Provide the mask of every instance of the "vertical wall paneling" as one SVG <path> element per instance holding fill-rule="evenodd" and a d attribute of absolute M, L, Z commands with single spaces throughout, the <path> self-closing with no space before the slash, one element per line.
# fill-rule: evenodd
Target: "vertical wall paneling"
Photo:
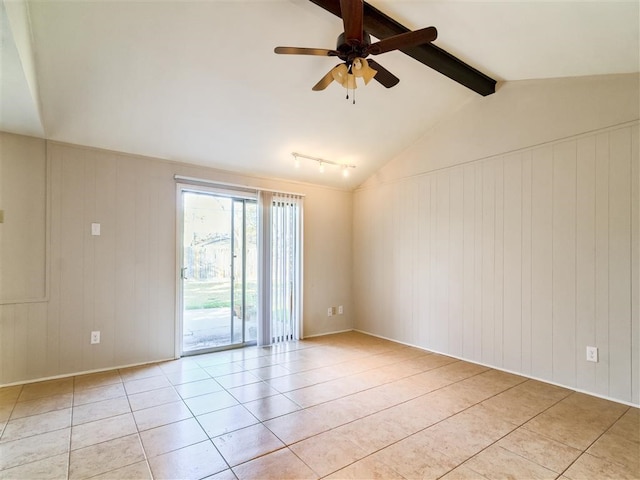
<path fill-rule="evenodd" d="M 47 307 L 46 303 L 31 303 L 28 310 L 27 333 L 28 344 L 24 353 L 27 357 L 27 369 L 25 375 L 29 378 L 35 378 L 43 372 L 47 370 Z M 40 352 L 35 355 L 32 352 Z M 21 377 L 16 380 L 19 380 L 25 377 Z"/>
<path fill-rule="evenodd" d="M 428 216 L 426 213 L 428 205 L 428 198 L 427 177 L 419 177 L 415 180 L 416 184 L 416 213 L 414 218 L 417 228 L 416 248 L 414 257 L 415 266 L 413 266 L 415 287 L 414 292 L 415 318 L 414 322 L 416 339 L 422 344 L 426 344 L 428 340 L 426 332 L 428 309 L 428 302 L 424 293 L 428 291 L 426 285 L 427 280 L 426 275 L 428 271 L 428 230 L 427 226 Z"/>
<path fill-rule="evenodd" d="M 78 371 L 82 369 L 82 349 L 76 347 L 82 345 L 90 341 L 83 328 L 77 328 L 82 324 L 83 306 L 84 249 L 84 236 L 90 225 L 84 225 L 84 192 L 84 161 L 82 157 L 77 155 L 64 155 L 62 159 L 61 230 L 61 242 L 59 248 L 61 263 L 60 318 L 60 367 L 65 371 Z"/>
<path fill-rule="evenodd" d="M 576 257 L 575 253 L 576 233 L 576 141 L 570 141 L 554 145 L 553 152 L 553 248 L 552 252 L 553 268 L 553 379 L 564 385 L 575 386 L 576 355 L 576 314 L 575 310 L 576 298 Z"/>
<path fill-rule="evenodd" d="M 404 339 L 405 337 L 401 334 L 404 330 L 404 322 L 398 322 L 394 321 L 396 311 L 402 318 L 405 301 L 405 295 L 406 289 L 405 274 L 407 273 L 402 270 L 403 255 L 409 254 L 404 246 L 404 240 L 407 234 L 406 230 L 401 230 L 402 219 L 406 208 L 401 199 L 402 191 L 397 185 L 393 185 L 390 190 L 391 197 L 390 204 L 392 207 L 390 218 L 392 228 L 388 240 L 391 250 L 391 255 L 389 255 L 389 264 L 391 275 L 387 286 L 387 290 L 396 294 L 389 297 L 384 320 L 383 320 L 387 326 L 387 334 L 391 337 Z"/>
<path fill-rule="evenodd" d="M 631 351 L 632 379 L 631 383 L 632 391 L 632 402 L 640 405 L 640 234 L 640 160 L 640 129 L 637 125 L 632 128 L 631 137 L 631 161 L 632 165 L 631 180 L 631 220 L 632 224 L 631 245 L 632 249 L 631 253 L 632 277 L 631 283 L 632 287 L 632 308 L 631 312 L 632 320 L 632 333 L 631 337 L 632 345 Z"/>
<path fill-rule="evenodd" d="M 419 271 L 417 267 L 420 261 L 419 232 L 420 221 L 415 220 L 420 218 L 420 201 L 419 182 L 415 179 L 410 183 L 408 191 L 410 200 L 410 208 L 405 219 L 408 223 L 409 237 L 408 253 L 405 259 L 407 268 L 411 273 L 409 289 L 410 289 L 410 300 L 407 306 L 407 313 L 411 319 L 409 328 L 406 334 L 409 341 L 415 341 L 414 335 L 417 329 L 418 315 L 420 304 L 419 300 L 420 296 L 417 286 L 419 277 Z"/>
<path fill-rule="evenodd" d="M 483 189 L 484 167 L 482 163 L 479 162 L 474 165 L 475 174 L 474 225 L 474 353 L 471 358 L 476 361 L 482 361 L 483 316 L 484 311 L 483 302 L 483 281 L 484 271 L 483 267 L 484 263 L 484 246 L 485 242 L 484 238 L 483 215 Z"/>
<path fill-rule="evenodd" d="M 489 364 L 494 364 L 495 360 L 495 297 L 495 241 L 496 231 L 495 220 L 496 216 L 495 193 L 496 183 L 495 165 L 497 160 L 485 161 L 483 167 L 482 215 L 483 237 L 482 246 L 483 250 L 482 263 L 482 323 L 481 340 L 482 362 Z"/>
<path fill-rule="evenodd" d="M 376 235 L 356 229 L 354 236 L 381 236 L 390 229 L 395 237 L 416 238 L 415 243 L 376 241 L 368 255 L 379 256 L 363 279 L 357 271 L 353 282 L 408 275 L 416 284 L 412 311 L 389 312 L 392 323 L 405 323 L 392 331 L 401 332 L 403 337 L 391 337 L 431 349 L 636 404 L 640 403 L 640 323 L 638 316 L 640 297 L 639 272 L 640 179 L 638 151 L 638 125 L 611 128 L 437 171 L 356 192 L 356 198 L 360 198 L 358 215 L 376 219 Z M 368 300 L 370 309 L 404 299 L 405 291 L 393 293 L 379 289 Z M 374 321 L 360 318 L 362 330 L 385 335 Z M 586 361 L 586 345 L 599 347 L 599 363 Z M 401 201 L 390 204 L 388 189 L 404 192 Z M 410 201 L 417 185 L 419 197 Z M 399 270 L 391 263 L 400 260 L 402 266 Z M 356 262 L 364 261 L 356 250 Z"/>
<path fill-rule="evenodd" d="M 437 343 L 433 340 L 438 334 L 439 323 L 438 310 L 438 284 L 443 280 L 440 276 L 438 260 L 438 227 L 437 223 L 438 215 L 438 178 L 436 174 L 430 177 L 430 205 L 428 221 L 430 226 L 429 245 L 429 259 L 430 257 L 428 291 L 429 301 L 428 331 L 429 347 L 437 350 Z"/>
<path fill-rule="evenodd" d="M 60 320 L 61 298 L 61 281 L 62 261 L 60 249 L 62 238 L 62 222 L 61 203 L 62 191 L 61 187 L 62 177 L 62 167 L 61 154 L 57 149 L 48 148 L 49 173 L 50 177 L 48 183 L 51 193 L 50 208 L 50 257 L 50 299 L 47 305 L 47 324 L 46 333 L 47 345 L 46 349 L 47 369 L 43 371 L 43 376 L 53 375 L 60 370 L 59 356 L 60 346 Z"/>
<path fill-rule="evenodd" d="M 430 295 L 431 289 L 431 269 L 432 265 L 431 258 L 431 232 L 432 232 L 430 220 L 431 216 L 431 176 L 425 176 L 420 178 L 422 193 L 421 197 L 422 201 L 422 206 L 420 216 L 420 223 L 422 227 L 422 236 L 421 249 L 423 256 L 421 266 L 421 288 L 420 292 L 421 302 L 421 314 L 419 320 L 419 330 L 418 337 L 423 341 L 422 345 L 430 345 L 429 336 L 430 329 L 431 309 L 432 304 Z"/>
<path fill-rule="evenodd" d="M 449 180 L 449 211 L 448 222 L 449 226 L 448 255 L 449 272 L 448 303 L 449 326 L 447 351 L 457 356 L 463 356 L 464 324 L 463 312 L 465 299 L 464 294 L 464 205 L 463 201 L 464 183 L 463 168 L 455 168 L 450 171 Z"/>
<path fill-rule="evenodd" d="M 352 251 L 360 251 L 360 255 L 354 256 L 353 261 L 353 273 L 362 279 L 366 278 L 366 273 L 364 270 L 363 265 L 368 257 L 369 250 L 365 246 L 367 242 L 366 236 L 353 237 Z M 358 213 L 362 211 L 361 207 L 364 197 L 354 197 L 353 208 L 353 226 L 354 230 L 365 232 L 368 234 L 368 225 L 364 218 Z M 365 283 L 361 282 L 353 291 L 354 303 L 357 305 L 362 305 L 362 295 L 370 294 L 369 289 L 369 282 Z M 359 330 L 360 324 L 357 316 L 353 327 Z"/>
<path fill-rule="evenodd" d="M 117 260 L 116 277 L 118 281 L 116 287 L 115 335 L 114 340 L 116 358 L 123 358 L 126 364 L 136 362 L 135 348 L 136 342 L 135 338 L 139 331 L 135 323 L 135 280 L 136 260 L 135 255 L 136 195 L 135 166 L 123 159 L 117 159 L 117 181 L 116 185 L 117 197 L 116 209 L 118 212 L 116 228 L 116 244 Z M 139 343 L 143 349 L 146 339 L 142 338 Z"/>
<path fill-rule="evenodd" d="M 609 371 L 610 367 L 609 350 L 609 211 L 609 132 L 596 135 L 596 193 L 595 220 L 596 225 L 595 232 L 595 266 L 596 270 L 595 291 L 595 345 L 599 350 L 599 361 L 596 365 L 595 392 L 602 395 L 609 395 Z"/>
<path fill-rule="evenodd" d="M 14 307 L 14 317 L 13 338 L 14 358 L 15 358 L 13 367 L 16 372 L 26 373 L 28 370 L 28 358 L 30 350 L 28 335 L 29 316 L 30 304 L 16 304 Z"/>
<path fill-rule="evenodd" d="M 631 128 L 624 128 L 610 132 L 609 198 L 609 266 L 614 275 L 609 276 L 609 331 L 610 343 L 617 347 L 610 349 L 609 358 L 611 365 L 609 384 L 610 395 L 627 401 L 631 401 L 631 337 L 632 332 L 631 325 Z"/>
<path fill-rule="evenodd" d="M 504 164 L 504 270 L 504 288 L 503 305 L 504 324 L 503 333 L 504 343 L 503 364 L 504 368 L 514 371 L 521 371 L 522 365 L 522 209 L 522 168 L 521 155 L 517 154 L 506 158 Z"/>
<path fill-rule="evenodd" d="M 552 312 L 552 244 L 553 166 L 552 147 L 546 146 L 532 151 L 532 207 L 531 211 L 532 239 L 531 258 L 532 268 L 531 279 L 532 325 L 531 329 L 532 354 L 531 371 L 532 375 L 541 378 L 552 378 L 552 357 L 553 353 L 552 344 L 553 335 Z"/>
<path fill-rule="evenodd" d="M 462 249 L 463 253 L 462 258 L 463 267 L 462 272 L 462 317 L 463 321 L 462 350 L 461 355 L 467 358 L 475 358 L 474 340 L 475 334 L 475 320 L 474 316 L 475 306 L 475 245 L 476 241 L 475 234 L 476 230 L 475 221 L 475 165 L 466 165 L 463 169 L 463 176 L 462 195 L 463 199 L 462 228 L 463 242 Z"/>
<path fill-rule="evenodd" d="M 374 253 L 371 259 L 371 263 L 378 266 L 378 272 L 383 271 L 384 263 L 384 259 L 382 245 L 385 240 L 380 226 L 383 222 L 386 215 L 385 210 L 380 204 L 380 200 L 384 195 L 385 191 L 382 188 L 377 198 L 371 203 L 379 208 L 376 215 L 376 221 L 373 225 L 374 247 Z M 375 305 L 368 299 L 364 299 L 368 306 L 368 310 L 371 315 L 367 318 L 375 327 L 377 332 L 382 332 L 380 321 L 382 313 L 384 299 L 381 298 L 379 302 Z M 384 288 L 384 280 L 379 274 L 375 274 L 370 280 L 375 297 L 381 294 Z"/>
<path fill-rule="evenodd" d="M 150 249 L 156 232 L 151 230 L 150 217 L 151 204 L 150 199 L 150 192 L 153 182 L 153 178 L 148 178 L 147 173 L 148 168 L 146 160 L 137 164 L 133 172 L 135 189 L 134 190 L 135 227 L 133 232 L 134 236 L 134 254 L 135 260 L 134 279 L 135 297 L 134 295 L 135 308 L 133 312 L 136 320 L 136 329 L 129 331 L 135 342 L 138 356 L 132 356 L 134 362 L 138 362 L 149 356 L 153 336 L 149 315 L 150 306 L 149 302 L 150 280 Z"/>
<path fill-rule="evenodd" d="M 374 274 L 363 280 L 370 284 L 370 288 L 372 293 L 372 297 L 368 298 L 362 298 L 364 305 L 360 304 L 361 310 L 367 313 L 363 316 L 358 314 L 358 320 L 363 322 L 360 328 L 367 329 L 371 324 L 375 328 L 377 332 L 381 332 L 378 325 L 378 317 L 381 306 L 381 302 L 376 302 L 376 306 L 369 298 L 375 298 L 380 294 L 380 289 L 381 279 L 379 273 L 381 270 L 381 256 L 384 251 L 381 247 L 380 243 L 382 239 L 380 235 L 379 226 L 382 221 L 382 217 L 384 214 L 384 210 L 378 202 L 379 198 L 383 195 L 383 191 L 377 191 L 378 195 L 369 195 L 373 209 L 377 207 L 375 218 L 377 220 L 370 225 L 370 231 L 372 246 L 372 250 L 369 257 L 364 261 L 369 260 L 372 266 L 376 265 L 377 267 Z"/>
<path fill-rule="evenodd" d="M 15 356 L 13 341 L 13 328 L 14 320 L 13 316 L 14 304 L 9 304 L 7 305 L 0 305 L 0 372 L 3 378 L 11 378 L 12 372 L 14 372 L 13 364 Z"/>
<path fill-rule="evenodd" d="M 47 233 L 46 224 L 47 196 L 46 181 L 47 177 L 46 142 L 41 139 L 0 132 L 0 206 L 4 213 L 4 221 L 0 228 L 0 304 L 18 304 L 47 301 L 46 279 L 47 269 Z"/>
<path fill-rule="evenodd" d="M 586 346 L 595 346 L 595 290 L 596 280 L 595 257 L 595 234 L 596 230 L 595 219 L 595 188 L 596 184 L 595 171 L 596 139 L 592 136 L 577 140 L 577 187 L 576 232 L 576 361 L 577 373 L 576 384 L 578 388 L 590 391 L 595 391 L 595 364 L 586 361 Z"/>
<path fill-rule="evenodd" d="M 13 340 L 13 333 L 15 320 L 14 317 L 15 304 L 8 304 L 6 305 L 0 305 L 0 372 L 4 378 L 13 379 L 15 370 L 14 366 L 15 352 L 15 346 Z"/>
<path fill-rule="evenodd" d="M 96 244 L 101 236 L 94 236 L 91 232 L 91 223 L 99 223 L 96 217 L 96 188 L 97 184 L 95 158 L 88 151 L 86 156 L 82 159 L 83 173 L 82 185 L 85 190 L 82 194 L 83 202 L 82 233 L 83 249 L 82 300 L 82 315 L 78 321 L 85 338 L 81 338 L 82 364 L 94 364 L 94 358 L 96 354 L 96 345 L 91 345 L 87 335 L 94 330 L 95 318 L 95 278 Z"/>
<path fill-rule="evenodd" d="M 495 337 L 494 342 L 494 364 L 499 367 L 503 367 L 504 343 L 505 339 L 503 334 L 504 322 L 503 312 L 504 306 L 504 294 L 503 290 L 504 286 L 504 157 L 496 161 L 495 180 L 495 214 L 494 257 L 494 330 Z"/>
<path fill-rule="evenodd" d="M 151 288 L 155 295 L 150 298 L 151 316 L 151 328 L 156 334 L 156 340 L 153 346 L 152 354 L 153 358 L 166 358 L 166 352 L 175 352 L 175 314 L 176 309 L 175 288 L 175 283 L 178 274 L 176 270 L 176 250 L 175 246 L 176 216 L 167 217 L 163 212 L 175 211 L 176 205 L 176 197 L 174 185 L 162 182 L 162 176 L 154 175 L 155 201 L 152 201 L 152 213 L 156 227 L 156 242 L 152 256 L 158 264 L 157 277 L 153 279 Z M 172 176 L 173 172 L 171 166 L 163 163 L 164 177 Z M 168 279 L 173 278 L 173 282 L 163 282 L 162 279 Z"/>
<path fill-rule="evenodd" d="M 449 195 L 450 189 L 450 176 L 448 172 L 439 172 L 436 176 L 437 201 L 436 206 L 436 241 L 433 246 L 436 252 L 435 261 L 437 265 L 437 271 L 435 280 L 436 304 L 435 312 L 436 316 L 432 324 L 436 328 L 432 332 L 433 343 L 436 350 L 443 352 L 448 351 L 449 341 L 449 331 L 451 324 L 449 308 L 449 290 L 451 273 L 449 259 L 450 241 L 450 199 Z"/>
<path fill-rule="evenodd" d="M 531 375 L 532 350 L 531 346 L 532 336 L 532 303 L 531 299 L 532 289 L 532 229 L 531 225 L 532 213 L 531 181 L 532 163 L 532 152 L 529 150 L 522 153 L 521 170 L 522 174 L 521 187 L 521 257 L 522 261 L 521 270 L 521 348 L 521 367 L 524 374 Z"/>
<path fill-rule="evenodd" d="M 92 330 L 97 330 L 101 332 L 101 343 L 92 346 L 94 354 L 93 360 L 95 368 L 102 368 L 114 364 L 116 357 L 114 337 L 116 333 L 116 307 L 118 300 L 116 296 L 116 274 L 115 270 L 117 251 L 116 253 L 117 197 L 117 171 L 115 162 L 109 162 L 104 154 L 96 154 L 95 177 L 100 180 L 95 182 L 95 222 L 101 223 L 101 233 L 100 237 L 94 237 L 95 273 L 94 285 L 95 289 L 95 315 Z"/>
<path fill-rule="evenodd" d="M 388 254 L 391 247 L 390 239 L 392 234 L 392 229 L 388 228 L 389 222 L 390 210 L 381 207 L 390 203 L 389 188 L 384 188 L 378 201 L 380 215 L 378 217 L 378 222 L 376 225 L 376 236 L 377 240 L 376 257 L 374 261 L 380 267 L 381 272 L 387 272 L 387 276 L 390 271 L 389 267 L 390 263 Z M 372 307 L 375 311 L 373 317 L 378 327 L 378 331 L 386 332 L 385 327 L 386 322 L 384 320 L 388 314 L 387 306 L 390 300 L 389 296 L 384 294 L 388 287 L 389 278 L 379 274 L 375 276 L 376 294 L 380 301 L 377 309 L 372 304 Z"/>
<path fill-rule="evenodd" d="M 395 187 L 398 195 L 400 218 L 399 231 L 404 233 L 399 237 L 399 248 L 398 250 L 401 254 L 398 260 L 397 265 L 399 266 L 398 277 L 402 279 L 402 289 L 400 293 L 401 302 L 399 306 L 399 312 L 407 320 L 399 325 L 403 341 L 406 342 L 412 337 L 413 319 L 413 264 L 411 260 L 414 255 L 415 250 L 412 249 L 413 223 L 410 219 L 413 214 L 413 204 L 412 187 L 414 182 L 413 181 L 406 184 L 404 189 Z"/>
<path fill-rule="evenodd" d="M 364 215 L 365 208 L 368 203 L 374 203 L 376 198 L 372 195 L 364 195 L 355 202 L 354 219 L 360 222 L 363 235 L 354 238 L 354 252 L 359 252 L 363 255 L 357 255 L 355 260 L 359 261 L 359 266 L 355 274 L 359 276 L 362 280 L 355 290 L 356 295 L 355 304 L 359 306 L 359 313 L 356 317 L 356 328 L 363 330 L 364 326 L 361 319 L 373 319 L 373 313 L 372 302 L 367 300 L 374 297 L 376 293 L 374 289 L 374 252 L 379 251 L 375 247 L 376 237 L 374 231 L 374 223 L 370 215 Z"/>
<path fill-rule="evenodd" d="M 376 290 L 381 300 L 380 307 L 376 313 L 375 317 L 379 326 L 384 336 L 388 336 L 390 331 L 389 329 L 394 319 L 390 305 L 395 299 L 384 292 L 393 291 L 393 273 L 392 269 L 394 237 L 398 233 L 388 226 L 393 226 L 393 217 L 394 211 L 389 208 L 382 208 L 378 228 L 378 237 L 380 240 L 377 245 L 386 247 L 381 251 L 378 249 L 376 262 L 381 266 L 386 275 L 377 275 L 378 285 Z M 393 205 L 393 197 L 391 187 L 384 187 L 380 200 L 384 200 L 385 205 Z"/>

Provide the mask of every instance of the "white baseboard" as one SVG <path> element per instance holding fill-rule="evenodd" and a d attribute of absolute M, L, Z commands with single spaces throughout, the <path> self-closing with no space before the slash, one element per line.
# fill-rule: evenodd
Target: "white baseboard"
<path fill-rule="evenodd" d="M 428 352 L 446 356 L 496 370 L 549 384 L 570 390 L 575 392 L 582 393 L 599 398 L 611 401 L 632 407 L 640 408 L 640 404 L 637 404 L 606 396 L 592 392 L 565 385 L 541 378 L 506 369 L 455 355 L 435 350 L 428 349 L 424 347 L 400 341 L 380 335 L 353 328 L 353 331 L 390 341 L 396 343 Z"/>
<path fill-rule="evenodd" d="M 20 381 L 4 384 L 0 384 L 0 388 L 41 382 L 77 376 L 109 371 L 139 366 L 154 364 L 168 361 L 177 360 L 174 358 L 167 358 L 152 361 L 108 367 L 97 369 L 76 372 L 63 374 Z"/>
<path fill-rule="evenodd" d="M 336 334 L 343 333 L 352 332 L 350 331 L 355 331 L 352 327 L 351 329 L 347 329 L 322 333 L 304 336 L 302 339 L 305 339 L 318 337 Z M 359 332 L 362 333 L 367 333 L 365 332 Z"/>

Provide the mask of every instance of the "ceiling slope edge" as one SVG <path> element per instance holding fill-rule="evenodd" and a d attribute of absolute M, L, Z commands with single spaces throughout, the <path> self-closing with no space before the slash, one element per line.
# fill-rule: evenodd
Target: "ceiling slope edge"
<path fill-rule="evenodd" d="M 26 0 L 0 0 L 0 19 L 7 28 L 3 38 L 2 46 L 3 78 L 3 93 L 10 97 L 14 97 L 14 93 L 25 100 L 30 97 L 31 105 L 27 106 L 23 104 L 23 108 L 28 107 L 31 119 L 16 119 L 9 123 L 26 123 L 26 131 L 16 133 L 24 133 L 34 136 L 45 136 L 35 59 L 29 9 Z M 27 91 L 28 95 L 16 93 L 14 88 L 20 88 Z M 20 70 L 25 85 L 20 86 Z M 9 82 L 5 81 L 5 76 L 10 77 Z"/>

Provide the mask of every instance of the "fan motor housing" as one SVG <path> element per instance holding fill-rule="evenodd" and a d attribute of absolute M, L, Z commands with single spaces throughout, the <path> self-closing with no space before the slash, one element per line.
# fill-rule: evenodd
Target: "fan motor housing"
<path fill-rule="evenodd" d="M 340 34 L 337 39 L 336 51 L 340 52 L 339 58 L 345 61 L 352 61 L 356 58 L 364 58 L 369 55 L 366 51 L 367 47 L 371 44 L 371 37 L 367 32 L 363 32 L 363 39 L 361 44 L 351 44 L 345 41 L 345 33 Z"/>

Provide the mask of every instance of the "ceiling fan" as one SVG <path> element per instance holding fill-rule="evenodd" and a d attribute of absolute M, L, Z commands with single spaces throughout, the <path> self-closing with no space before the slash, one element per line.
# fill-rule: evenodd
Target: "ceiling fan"
<path fill-rule="evenodd" d="M 349 89 L 357 89 L 356 78 L 362 78 L 367 85 L 373 78 L 388 89 L 400 82 L 398 78 L 374 60 L 366 59 L 369 55 L 377 55 L 394 50 L 409 48 L 434 41 L 437 37 L 437 31 L 435 27 L 429 27 L 418 30 L 397 34 L 372 43 L 370 35 L 364 29 L 364 0 L 340 0 L 340 8 L 344 26 L 344 32 L 338 36 L 336 49 L 331 50 L 327 49 L 296 47 L 277 47 L 273 50 L 278 54 L 291 54 L 338 57 L 342 62 L 329 71 L 312 89 L 316 91 L 323 90 L 334 81 Z"/>
<path fill-rule="evenodd" d="M 492 95 L 496 90 L 496 81 L 432 43 L 433 39 L 417 44 L 410 42 L 403 44 L 403 35 L 413 33 L 403 25 L 369 4 L 360 0 L 309 0 L 314 4 L 343 19 L 345 33 L 338 37 L 338 44 L 336 50 L 298 48 L 292 47 L 279 47 L 275 49 L 276 53 L 336 56 L 345 62 L 337 66 L 315 85 L 313 90 L 323 90 L 335 79 L 342 84 L 347 79 L 347 85 L 349 89 L 349 63 L 337 54 L 348 55 L 354 40 L 359 41 L 360 48 L 369 47 L 363 53 L 374 55 L 385 52 L 371 52 L 370 34 L 383 41 L 397 37 L 402 42 L 398 45 L 388 44 L 385 51 L 397 49 L 464 86 L 483 96 Z M 351 62 L 351 70 L 356 78 L 360 76 L 368 83 L 373 75 L 376 80 L 389 88 L 397 84 L 400 80 L 373 60 L 365 58 L 364 62 Z M 415 31 L 425 35 L 433 28 L 433 34 L 438 35 L 434 27 Z M 340 49 L 343 44 L 347 46 L 345 50 Z"/>

